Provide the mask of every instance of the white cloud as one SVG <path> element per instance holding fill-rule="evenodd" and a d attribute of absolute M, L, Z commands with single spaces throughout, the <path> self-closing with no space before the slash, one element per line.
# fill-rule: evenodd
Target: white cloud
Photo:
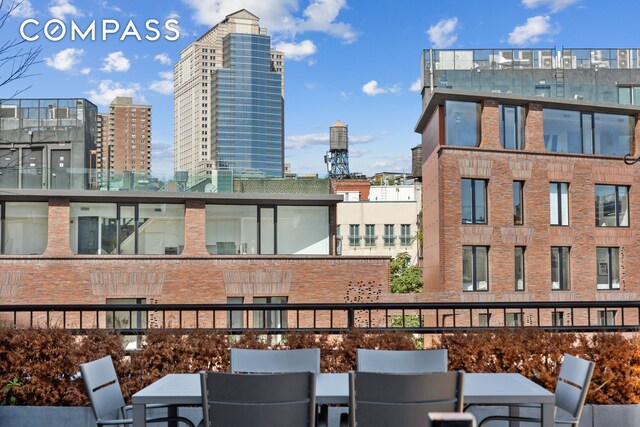
<path fill-rule="evenodd" d="M 352 158 L 360 158 L 365 156 L 370 153 L 370 150 L 365 148 L 350 148 L 349 151 L 349 157 Z M 348 141 L 351 142 L 351 141 L 352 140 Z"/>
<path fill-rule="evenodd" d="M 168 71 L 157 73 L 162 79 L 154 81 L 149 85 L 149 89 L 158 93 L 166 95 L 172 94 L 174 89 L 173 73 Z"/>
<path fill-rule="evenodd" d="M 241 6 L 260 18 L 260 25 L 265 27 L 273 34 L 293 37 L 297 34 L 311 31 L 327 33 L 342 40 L 346 43 L 353 43 L 359 35 L 350 24 L 336 21 L 340 12 L 347 7 L 346 0 L 311 0 L 310 4 L 304 9 L 300 15 L 298 7 L 298 0 L 244 0 Z M 228 15 L 240 9 L 237 0 L 181 0 L 193 10 L 193 18 L 197 23 L 212 26 L 220 22 Z"/>
<path fill-rule="evenodd" d="M 120 7 L 113 5 L 108 4 L 107 0 L 99 0 L 98 2 L 102 8 L 109 9 L 116 12 L 121 13 L 122 13 L 122 9 Z"/>
<path fill-rule="evenodd" d="M 81 74 L 86 75 L 90 74 L 91 70 L 91 68 L 87 67 L 86 68 L 82 68 L 80 71 Z"/>
<path fill-rule="evenodd" d="M 340 91 L 339 96 L 344 100 L 348 100 L 353 94 L 353 92 Z"/>
<path fill-rule="evenodd" d="M 114 72 L 112 71 L 121 72 L 127 72 L 130 68 L 130 61 L 124 55 L 122 51 L 114 52 L 109 54 L 104 58 L 103 62 L 103 66 L 100 70 L 107 72 Z"/>
<path fill-rule="evenodd" d="M 522 45 L 530 43 L 537 43 L 540 39 L 540 37 L 551 32 L 550 16 L 546 15 L 539 15 L 527 19 L 527 22 L 523 25 L 515 27 L 513 31 L 509 34 L 508 43 L 516 45 Z"/>
<path fill-rule="evenodd" d="M 84 49 L 67 48 L 57 53 L 51 57 L 44 58 L 46 65 L 52 68 L 56 69 L 60 71 L 68 71 L 72 70 L 74 66 L 80 62 L 80 57 L 84 55 Z"/>
<path fill-rule="evenodd" d="M 370 96 L 376 96 L 382 94 L 389 93 L 398 95 L 401 92 L 401 88 L 399 84 L 395 84 L 391 86 L 387 87 L 379 87 L 377 80 L 372 80 L 362 86 L 362 92 Z"/>
<path fill-rule="evenodd" d="M 421 92 L 423 86 L 422 85 L 421 78 L 418 78 L 411 84 L 410 89 L 413 92 Z"/>
<path fill-rule="evenodd" d="M 442 49 L 450 47 L 457 40 L 458 36 L 454 32 L 456 31 L 458 24 L 458 17 L 452 17 L 454 18 L 442 19 L 436 24 L 431 26 L 427 31 L 430 40 L 434 48 Z"/>
<path fill-rule="evenodd" d="M 314 43 L 310 40 L 304 40 L 299 43 L 292 43 L 282 42 L 277 44 L 274 49 L 283 52 L 285 56 L 285 59 L 289 59 L 291 60 L 298 61 L 316 53 L 317 49 Z"/>
<path fill-rule="evenodd" d="M 291 149 L 299 149 L 317 145 L 326 145 L 328 148 L 330 138 L 329 133 L 313 133 L 309 134 L 294 135 L 286 137 L 285 147 Z M 376 138 L 370 135 L 354 135 L 349 137 L 349 144 L 364 144 L 372 141 Z"/>
<path fill-rule="evenodd" d="M 385 160 L 373 161 L 371 165 L 372 170 L 377 171 L 382 171 L 380 170 L 388 171 L 403 172 L 411 170 L 411 156 L 397 156 L 399 157 L 387 158 L 383 159 Z"/>
<path fill-rule="evenodd" d="M 17 4 L 17 6 L 12 10 L 10 15 L 13 17 L 25 18 L 29 18 L 35 16 L 35 12 L 29 0 L 22 0 L 22 2 Z"/>
<path fill-rule="evenodd" d="M 167 53 L 162 53 L 154 56 L 154 61 L 160 62 L 161 64 L 166 65 L 171 65 L 171 60 Z"/>
<path fill-rule="evenodd" d="M 98 89 L 91 90 L 86 93 L 92 102 L 101 106 L 108 106 L 117 96 L 132 97 L 138 102 L 144 103 L 146 102 L 144 98 L 140 93 L 141 88 L 139 84 L 135 83 L 132 83 L 125 87 L 121 84 L 110 80 L 101 80 L 98 85 Z"/>
<path fill-rule="evenodd" d="M 49 11 L 53 17 L 61 20 L 65 20 L 67 15 L 74 17 L 79 17 L 83 16 L 82 12 L 75 6 L 71 2 L 71 0 L 55 0 L 50 4 Z"/>
<path fill-rule="evenodd" d="M 555 13 L 560 11 L 578 2 L 578 0 L 522 0 L 522 4 L 525 8 L 530 9 L 537 8 L 543 6 L 548 6 L 551 13 Z"/>

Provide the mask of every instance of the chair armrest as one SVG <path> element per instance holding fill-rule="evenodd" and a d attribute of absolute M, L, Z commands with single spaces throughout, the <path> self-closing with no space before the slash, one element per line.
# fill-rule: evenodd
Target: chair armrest
<path fill-rule="evenodd" d="M 182 422 L 186 424 L 190 427 L 195 427 L 195 424 L 190 420 L 186 418 L 182 417 L 161 417 L 157 418 L 147 418 L 146 421 L 147 423 L 162 422 L 175 421 Z M 96 421 L 98 425 L 112 425 L 133 424 L 133 419 L 113 419 L 105 420 L 101 419 Z"/>

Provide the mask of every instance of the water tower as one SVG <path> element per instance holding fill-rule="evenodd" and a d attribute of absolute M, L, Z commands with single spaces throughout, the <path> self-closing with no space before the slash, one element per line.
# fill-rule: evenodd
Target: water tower
<path fill-rule="evenodd" d="M 330 178 L 341 179 L 349 177 L 348 146 L 348 126 L 338 120 L 330 128 L 330 150 L 325 157 L 325 161 Z"/>

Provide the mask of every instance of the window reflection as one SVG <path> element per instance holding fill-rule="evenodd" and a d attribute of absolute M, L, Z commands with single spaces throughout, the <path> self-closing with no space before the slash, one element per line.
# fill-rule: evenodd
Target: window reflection
<path fill-rule="evenodd" d="M 445 101 L 446 141 L 447 145 L 476 147 L 479 143 L 480 127 L 480 104 L 471 102 L 451 101 Z"/>

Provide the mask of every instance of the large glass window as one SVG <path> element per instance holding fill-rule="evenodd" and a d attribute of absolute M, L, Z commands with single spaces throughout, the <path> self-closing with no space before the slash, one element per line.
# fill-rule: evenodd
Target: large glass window
<path fill-rule="evenodd" d="M 325 255 L 329 255 L 329 209 L 325 206 L 277 206 L 277 252 L 281 254 L 304 254 Z"/>
<path fill-rule="evenodd" d="M 409 224 L 401 224 L 401 231 L 400 240 L 401 246 L 410 246 L 412 243 L 413 237 L 411 234 L 411 225 Z"/>
<path fill-rule="evenodd" d="M 543 115 L 544 119 L 544 138 L 546 150 L 554 152 L 563 152 L 617 156 L 623 156 L 631 152 L 635 122 L 633 117 L 626 115 L 605 114 L 553 109 L 544 109 Z"/>
<path fill-rule="evenodd" d="M 619 257 L 619 248 L 615 247 L 600 247 L 596 249 L 597 277 L 597 289 L 620 289 Z"/>
<path fill-rule="evenodd" d="M 360 245 L 360 228 L 359 224 L 350 224 L 349 227 L 349 245 L 353 247 L 359 247 Z"/>
<path fill-rule="evenodd" d="M 525 247 L 515 247 L 514 257 L 515 265 L 514 269 L 515 275 L 515 291 L 525 291 Z"/>
<path fill-rule="evenodd" d="M 614 326 L 615 324 L 616 314 L 616 310 L 598 310 L 597 315 L 598 313 L 598 325 L 601 326 Z"/>
<path fill-rule="evenodd" d="M 632 151 L 635 122 L 632 116 L 597 113 L 594 116 L 594 136 L 595 154 L 614 156 L 624 156 Z"/>
<path fill-rule="evenodd" d="M 180 204 L 141 204 L 89 203 L 78 202 L 70 204 L 70 244 L 74 254 L 115 254 L 176 255 L 181 253 L 184 246 L 184 227 L 185 206 Z"/>
<path fill-rule="evenodd" d="M 396 238 L 395 233 L 395 228 L 393 224 L 384 224 L 384 234 L 383 238 L 384 242 L 384 246 L 390 247 L 395 246 L 395 242 Z"/>
<path fill-rule="evenodd" d="M 377 237 L 375 234 L 375 225 L 373 224 L 365 224 L 365 237 L 364 235 L 365 242 L 365 246 L 375 246 Z"/>
<path fill-rule="evenodd" d="M 278 328 L 287 328 L 287 311 L 282 309 L 277 310 L 254 310 L 253 315 L 253 327 L 261 329 Z M 287 296 L 273 296 L 271 297 L 254 297 L 253 300 L 254 304 L 287 304 Z"/>
<path fill-rule="evenodd" d="M 463 282 L 462 286 L 464 291 L 488 291 L 488 248 L 481 246 L 463 246 Z"/>
<path fill-rule="evenodd" d="M 569 212 L 568 189 L 568 183 L 550 182 L 550 225 L 560 225 L 565 226 L 569 225 Z"/>
<path fill-rule="evenodd" d="M 121 310 L 106 311 L 106 327 L 113 329 L 143 329 L 147 327 L 147 312 L 134 310 L 127 311 Z M 123 338 L 126 350 L 134 350 L 140 348 L 142 343 L 141 336 L 138 334 L 125 335 L 124 333 Z M 109 305 L 118 304 L 146 304 L 146 299 L 142 298 L 107 298 L 105 303 Z"/>
<path fill-rule="evenodd" d="M 552 290 L 570 290 L 570 247 L 551 247 L 551 270 Z"/>
<path fill-rule="evenodd" d="M 512 189 L 513 197 L 513 207 L 514 225 L 524 225 L 523 197 L 523 193 L 524 181 L 513 181 Z"/>
<path fill-rule="evenodd" d="M 233 328 L 244 328 L 244 312 L 241 310 L 229 310 L 227 318 L 228 327 Z M 241 297 L 227 297 L 227 304 L 243 304 L 245 298 Z"/>
<path fill-rule="evenodd" d="M 506 149 L 519 150 L 524 148 L 524 142 L 523 138 L 524 132 L 524 111 L 523 107 L 500 105 L 499 109 L 500 115 L 500 140 L 502 147 Z"/>
<path fill-rule="evenodd" d="M 610 227 L 629 227 L 629 208 L 628 187 L 624 186 L 606 185 L 595 185 L 595 214 L 596 226 L 601 227 L 609 226 Z"/>
<path fill-rule="evenodd" d="M 445 101 L 445 107 L 446 145 L 463 146 L 467 146 L 474 147 L 478 145 L 480 138 L 480 103 L 453 101 Z"/>
<path fill-rule="evenodd" d="M 206 205 L 206 244 L 209 253 L 226 255 L 235 254 L 258 254 L 257 233 L 257 206 L 227 205 Z"/>
<path fill-rule="evenodd" d="M 486 213 L 487 213 L 486 200 L 486 189 L 487 181 L 478 179 L 462 179 L 462 224 L 486 224 L 487 220 Z"/>
<path fill-rule="evenodd" d="M 4 204 L 0 203 L 0 219 L 1 253 L 9 255 L 38 255 L 43 254 L 47 246 L 48 238 L 48 202 L 5 202 Z"/>

